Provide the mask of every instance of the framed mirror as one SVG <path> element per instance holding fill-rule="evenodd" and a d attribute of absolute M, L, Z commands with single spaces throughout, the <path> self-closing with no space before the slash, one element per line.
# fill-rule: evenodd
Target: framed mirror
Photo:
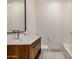
<path fill-rule="evenodd" d="M 7 0 L 7 33 L 15 33 L 17 29 L 18 30 L 21 32 L 27 31 L 26 30 L 26 0 Z"/>

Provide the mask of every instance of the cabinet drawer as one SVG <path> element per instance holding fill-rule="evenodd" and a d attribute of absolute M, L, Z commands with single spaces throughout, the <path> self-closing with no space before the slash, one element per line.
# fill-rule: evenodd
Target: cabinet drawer
<path fill-rule="evenodd" d="M 41 48 L 41 42 L 37 42 L 39 43 L 34 47 L 35 56 L 36 56 Z"/>
<path fill-rule="evenodd" d="M 40 39 L 38 40 L 31 46 L 32 54 L 32 58 L 35 59 L 36 56 L 41 48 L 41 40 Z"/>

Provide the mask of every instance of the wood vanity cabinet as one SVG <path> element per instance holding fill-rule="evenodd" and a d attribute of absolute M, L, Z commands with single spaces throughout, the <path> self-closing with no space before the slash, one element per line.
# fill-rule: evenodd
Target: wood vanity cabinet
<path fill-rule="evenodd" d="M 41 38 L 38 39 L 30 45 L 7 45 L 7 59 L 38 59 L 39 56 L 41 52 Z"/>

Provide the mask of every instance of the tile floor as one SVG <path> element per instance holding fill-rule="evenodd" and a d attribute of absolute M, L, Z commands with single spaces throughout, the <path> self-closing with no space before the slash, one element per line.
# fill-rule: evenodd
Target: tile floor
<path fill-rule="evenodd" d="M 42 54 L 41 54 L 39 59 L 65 59 L 65 58 L 62 52 L 46 52 Z"/>

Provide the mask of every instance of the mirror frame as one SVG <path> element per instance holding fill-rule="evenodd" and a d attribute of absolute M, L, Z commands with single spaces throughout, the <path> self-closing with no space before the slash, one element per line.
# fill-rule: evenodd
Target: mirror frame
<path fill-rule="evenodd" d="M 25 26 L 24 31 L 19 31 L 21 32 L 25 32 L 26 30 L 26 0 L 24 0 L 24 10 L 25 18 L 24 16 L 25 20 L 24 24 L 25 22 Z M 16 32 L 7 32 L 7 34 L 18 33 Z"/>

